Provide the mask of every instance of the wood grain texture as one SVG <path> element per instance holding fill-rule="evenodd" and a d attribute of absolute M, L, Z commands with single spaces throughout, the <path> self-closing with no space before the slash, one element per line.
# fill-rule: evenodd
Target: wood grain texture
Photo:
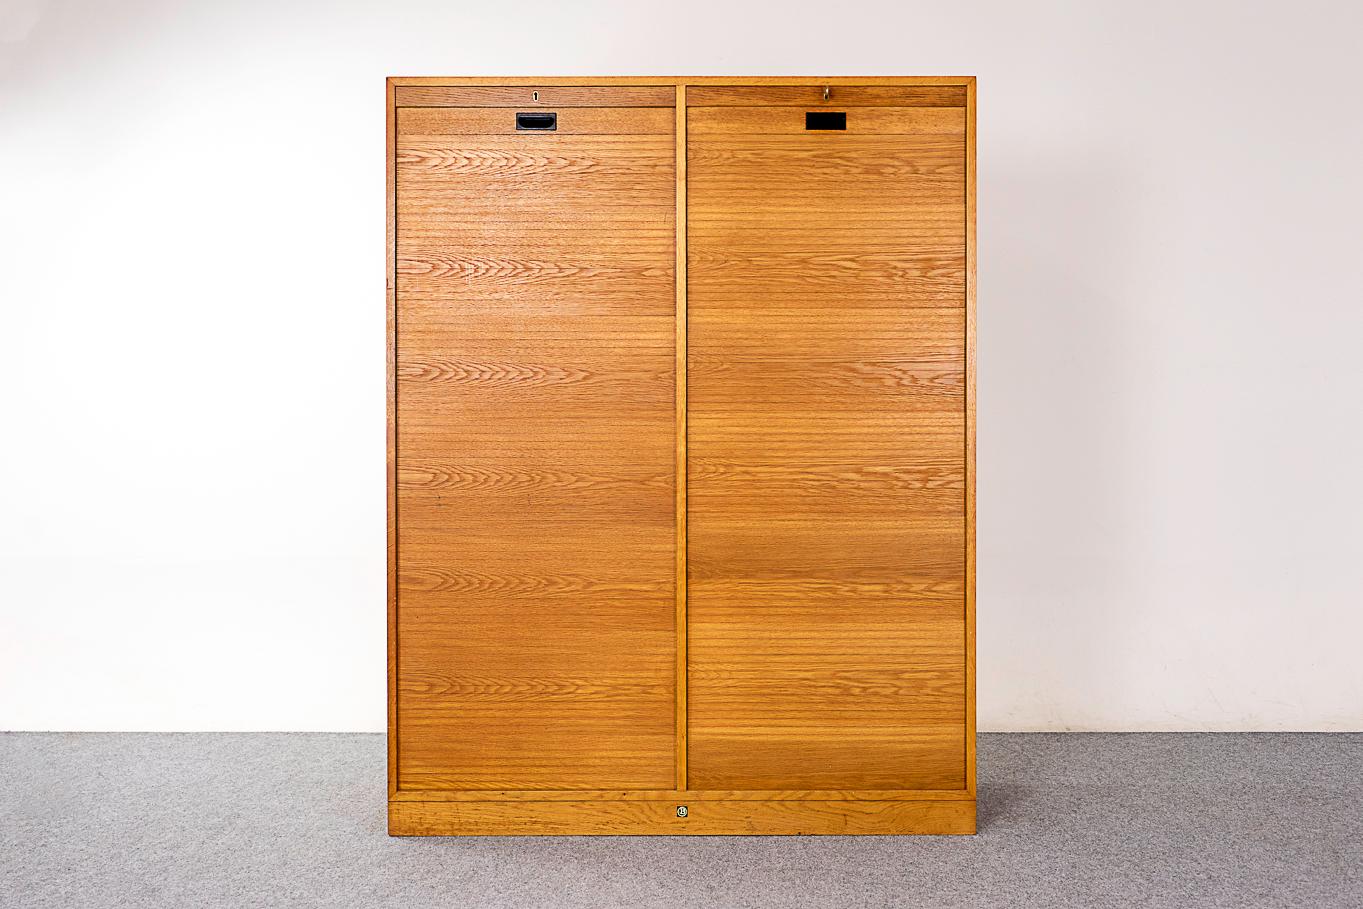
<path fill-rule="evenodd" d="M 967 85 L 966 184 L 966 292 L 965 296 L 966 338 L 966 367 L 965 510 L 966 532 L 965 599 L 966 615 L 966 791 L 973 797 L 976 792 L 976 739 L 977 735 L 976 704 L 976 378 L 976 336 L 977 314 L 976 287 L 976 81 L 972 76 Z"/>
<path fill-rule="evenodd" d="M 530 140 L 546 141 L 562 135 L 595 135 L 614 136 L 637 135 L 672 135 L 674 128 L 674 114 L 671 108 L 572 108 L 559 112 L 556 131 L 520 131 L 516 129 L 516 111 L 508 108 L 413 108 L 399 108 L 400 128 L 404 133 L 423 136 L 468 135 L 488 136 L 511 135 Z"/>
<path fill-rule="evenodd" d="M 972 77 L 399 77 L 388 79 L 388 330 L 389 782 L 393 834 L 657 833 L 965 833 L 974 831 L 975 81 Z M 562 109 L 556 133 L 516 132 L 514 110 Z M 847 132 L 806 132 L 803 110 L 848 110 Z"/>
<path fill-rule="evenodd" d="M 396 105 L 404 107 L 472 107 L 476 108 L 509 107 L 525 110 L 565 107 L 660 107 L 673 109 L 675 93 L 674 86 L 571 86 L 547 84 L 543 86 L 401 86 L 396 89 Z"/>
<path fill-rule="evenodd" d="M 691 107 L 688 112 L 688 498 L 689 777 L 692 788 L 744 790 L 963 790 L 966 785 L 965 447 L 966 112 L 958 107 L 866 107 L 849 110 L 846 132 L 806 132 L 800 107 L 740 106 Z M 726 106 L 742 100 L 744 89 L 725 89 Z"/>
<path fill-rule="evenodd" d="M 692 106 L 688 111 L 688 134 L 695 136 L 726 134 L 771 136 L 800 135 L 810 143 L 818 141 L 836 141 L 838 135 L 898 135 L 956 137 L 963 139 L 965 128 L 965 111 L 959 108 L 895 107 L 869 107 L 852 109 L 847 112 L 847 131 L 806 131 L 805 108 L 780 106 L 726 107 L 709 108 Z"/>
<path fill-rule="evenodd" d="M 396 459 L 397 530 L 396 779 L 399 791 L 665 789 L 675 787 L 676 528 L 675 173 L 672 109 L 575 107 L 554 134 L 517 134 L 508 109 L 398 107 L 396 118 Z"/>
<path fill-rule="evenodd" d="M 389 832 L 393 835 L 793 835 L 974 834 L 976 827 L 976 808 L 974 800 L 832 801 L 677 801 L 591 801 L 497 802 L 390 802 Z M 685 803 L 686 817 L 678 817 L 677 807 Z"/>
<path fill-rule="evenodd" d="M 520 86 L 529 87 L 545 85 L 564 86 L 687 86 L 692 87 L 723 86 L 769 87 L 774 86 L 801 86 L 821 88 L 826 85 L 856 87 L 881 86 L 966 86 L 974 83 L 973 76 L 662 76 L 393 76 L 388 79 L 395 86 Z"/>
<path fill-rule="evenodd" d="M 688 354 L 687 333 L 688 319 L 686 302 L 688 279 L 686 213 L 687 162 L 686 129 L 687 107 L 687 87 L 675 87 L 676 186 L 676 233 L 674 242 L 676 291 L 675 380 L 676 428 L 676 610 L 675 629 L 677 645 L 676 678 L 676 788 L 686 790 L 688 777 L 688 756 L 687 693 L 689 683 L 687 633 L 687 575 L 688 567 L 687 530 L 687 416 L 688 408 L 686 375 Z"/>
<path fill-rule="evenodd" d="M 386 549 L 387 571 L 386 595 L 387 724 L 387 784 L 390 798 L 397 793 L 398 730 L 397 639 L 397 593 L 398 575 L 397 542 L 396 394 L 396 132 L 395 85 L 391 79 L 386 82 L 386 153 L 385 157 L 386 207 L 385 276 L 386 289 L 385 312 L 386 334 L 385 354 L 386 366 Z"/>
<path fill-rule="evenodd" d="M 829 87 L 828 98 L 824 98 L 824 85 L 793 85 L 758 87 L 723 86 L 697 86 L 689 90 L 690 105 L 696 107 L 729 106 L 795 106 L 809 109 L 876 106 L 901 107 L 964 107 L 966 103 L 966 86 L 930 86 L 861 85 Z"/>
<path fill-rule="evenodd" d="M 829 801 L 973 800 L 975 796 L 962 789 L 944 790 L 915 789 L 911 790 L 722 790 L 661 790 L 454 790 L 400 791 L 391 796 L 394 801 L 514 801 L 522 802 L 603 800 L 608 801 L 669 801 L 675 803 L 681 798 L 697 801 Z"/>

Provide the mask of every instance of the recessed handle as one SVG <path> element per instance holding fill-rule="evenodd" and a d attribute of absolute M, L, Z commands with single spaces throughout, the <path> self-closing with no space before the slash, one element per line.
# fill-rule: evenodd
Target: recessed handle
<path fill-rule="evenodd" d="M 521 131 L 555 131 L 557 127 L 557 112 L 516 112 L 516 130 Z"/>
<path fill-rule="evenodd" d="M 847 130 L 846 111 L 810 111 L 806 113 L 805 126 L 806 130 Z"/>

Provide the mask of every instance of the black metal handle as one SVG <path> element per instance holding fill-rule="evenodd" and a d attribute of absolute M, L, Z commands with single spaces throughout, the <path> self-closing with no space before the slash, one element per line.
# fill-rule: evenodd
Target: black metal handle
<path fill-rule="evenodd" d="M 557 112 L 516 112 L 516 130 L 521 131 L 555 131 L 557 127 Z"/>
<path fill-rule="evenodd" d="M 846 120 L 847 116 L 845 111 L 810 111 L 806 113 L 805 126 L 806 130 L 847 130 Z"/>

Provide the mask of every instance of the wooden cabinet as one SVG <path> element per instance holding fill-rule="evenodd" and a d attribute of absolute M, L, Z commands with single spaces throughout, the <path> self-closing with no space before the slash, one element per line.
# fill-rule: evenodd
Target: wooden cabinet
<path fill-rule="evenodd" d="M 393 834 L 658 833 L 966 833 L 974 831 L 973 506 L 974 79 L 662 79 L 389 79 L 389 815 Z"/>

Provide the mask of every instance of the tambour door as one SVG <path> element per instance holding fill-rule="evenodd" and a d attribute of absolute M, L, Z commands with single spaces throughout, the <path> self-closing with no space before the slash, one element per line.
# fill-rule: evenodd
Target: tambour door
<path fill-rule="evenodd" d="M 536 97 L 518 88 L 398 88 L 396 103 L 395 507 L 397 560 L 395 780 L 398 791 L 664 789 L 674 786 L 676 666 L 675 601 L 675 105 L 671 86 L 661 89 L 555 87 Z"/>
<path fill-rule="evenodd" d="M 961 790 L 967 786 L 966 463 L 966 116 L 964 87 L 839 86 L 825 100 L 819 87 L 697 87 L 689 90 L 687 118 L 688 366 L 688 780 L 694 790 Z"/>

